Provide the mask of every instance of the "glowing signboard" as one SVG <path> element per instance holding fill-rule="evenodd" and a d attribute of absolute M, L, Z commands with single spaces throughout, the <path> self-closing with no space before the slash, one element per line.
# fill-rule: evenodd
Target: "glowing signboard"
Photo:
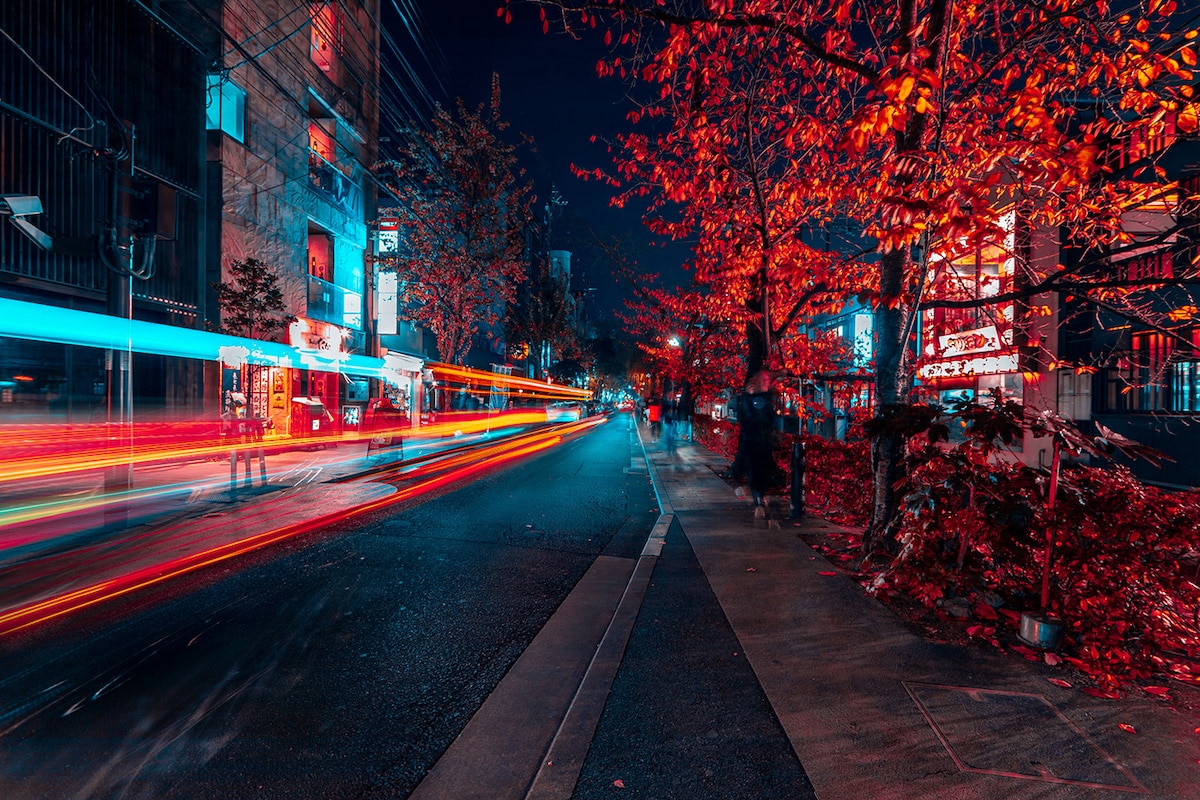
<path fill-rule="evenodd" d="M 397 253 L 399 249 L 399 220 L 395 218 L 384 218 L 379 221 L 377 237 L 379 255 L 387 255 Z"/>
<path fill-rule="evenodd" d="M 1018 356 L 1014 353 L 999 355 L 946 360 L 923 364 L 918 371 L 920 377 L 926 379 L 952 377 L 966 377 L 980 375 L 1001 374 L 1019 371 Z"/>
<path fill-rule="evenodd" d="M 999 350 L 1001 345 L 996 327 L 992 325 L 976 329 L 957 332 L 939 336 L 939 342 L 943 355 L 947 357 L 961 356 L 975 353 Z"/>
<path fill-rule="evenodd" d="M 348 334 L 346 330 L 330 323 L 302 318 L 297 318 L 291 325 L 289 331 L 291 345 L 299 350 L 313 353 L 330 360 L 342 360 L 349 355 L 344 349 L 343 344 Z"/>

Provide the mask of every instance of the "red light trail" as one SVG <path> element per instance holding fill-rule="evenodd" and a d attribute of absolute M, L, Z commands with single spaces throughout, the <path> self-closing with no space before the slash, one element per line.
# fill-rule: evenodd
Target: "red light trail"
<path fill-rule="evenodd" d="M 541 452 L 561 442 L 564 438 L 601 424 L 602 420 L 591 419 L 568 425 L 522 435 L 464 452 L 452 452 L 436 462 L 424 465 L 415 473 L 436 472 L 387 496 L 351 508 L 272 528 L 252 535 L 218 543 L 198 551 L 136 568 L 70 591 L 24 603 L 0 613 L 0 636 L 12 634 L 177 578 L 331 525 L 422 496 L 438 489 L 467 480 L 483 472 Z M 228 527 L 216 523 L 199 529 L 178 533 L 157 542 L 157 546 L 188 536 L 191 544 L 228 534 Z M 244 530 L 255 518 L 278 519 L 281 511 L 271 503 L 258 503 L 250 513 L 239 518 L 237 527 Z"/>

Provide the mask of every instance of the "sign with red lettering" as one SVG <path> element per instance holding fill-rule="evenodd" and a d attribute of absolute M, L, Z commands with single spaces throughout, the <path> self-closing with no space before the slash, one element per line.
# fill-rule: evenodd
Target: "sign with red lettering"
<path fill-rule="evenodd" d="M 939 336 L 939 343 L 943 356 L 948 357 L 960 356 L 975 353 L 1000 350 L 1001 345 L 996 327 L 993 325 L 971 330 L 961 331 Z"/>

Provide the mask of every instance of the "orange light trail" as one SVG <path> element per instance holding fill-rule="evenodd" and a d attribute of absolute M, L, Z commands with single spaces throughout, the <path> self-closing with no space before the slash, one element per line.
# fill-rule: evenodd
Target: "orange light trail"
<path fill-rule="evenodd" d="M 52 597 L 34 601 L 0 613 L 0 636 L 14 633 L 150 587 L 319 529 L 417 497 L 479 473 L 543 451 L 562 441 L 563 436 L 583 431 L 604 421 L 592 419 L 551 430 L 538 432 L 468 453 L 455 454 L 439 465 L 444 471 L 380 499 L 346 510 L 334 512 L 283 526 L 145 567 Z M 279 513 L 265 504 L 260 504 L 260 513 Z M 246 520 L 244 516 L 238 523 L 244 528 Z M 216 526 L 202 529 L 201 533 L 213 530 Z"/>
<path fill-rule="evenodd" d="M 211 425 L 197 433 L 197 426 L 183 426 L 172 436 L 169 425 L 133 426 L 131 444 L 124 446 L 114 445 L 111 433 L 105 426 L 9 426 L 0 430 L 0 446 L 7 455 L 0 467 L 0 484 L 131 465 L 227 457 L 230 453 L 273 449 L 353 444 L 380 436 L 399 436 L 410 440 L 433 439 L 461 434 L 483 433 L 506 428 L 546 424 L 546 411 L 539 409 L 513 409 L 492 412 L 439 412 L 437 421 L 420 427 L 406 426 L 302 438 L 268 438 L 257 442 L 217 441 L 217 429 Z M 200 436 L 206 439 L 205 443 L 195 443 Z"/>
<path fill-rule="evenodd" d="M 436 380 L 477 387 L 478 391 L 487 392 L 491 387 L 520 390 L 527 393 L 521 396 L 552 400 L 579 401 L 590 399 L 592 393 L 586 389 L 581 389 L 563 384 L 549 383 L 528 378 L 478 370 L 440 363 L 429 363 L 427 367 Z"/>

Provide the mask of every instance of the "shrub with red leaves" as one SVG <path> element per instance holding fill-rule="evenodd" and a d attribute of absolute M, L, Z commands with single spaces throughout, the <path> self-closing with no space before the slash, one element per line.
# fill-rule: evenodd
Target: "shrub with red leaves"
<path fill-rule="evenodd" d="M 1053 543 L 1048 611 L 1065 620 L 1067 660 L 1096 679 L 1100 691 L 1112 693 L 1131 681 L 1162 671 L 1190 681 L 1200 677 L 1195 659 L 1200 658 L 1200 592 L 1195 567 L 1183 565 L 1194 556 L 1200 521 L 1200 492 L 1171 493 L 1139 483 L 1125 467 L 1073 467 L 1062 470 L 1054 511 L 1046 510 L 1047 474 L 1003 457 L 976 438 L 952 447 L 923 446 L 910 452 L 907 492 L 899 524 L 900 551 L 893 563 L 872 582 L 876 592 L 901 591 L 932 606 L 945 595 L 975 599 L 986 593 L 1000 597 L 1010 612 L 1037 611 L 1047 530 Z M 1019 615 L 1010 613 L 1004 616 L 1014 628 Z"/>
<path fill-rule="evenodd" d="M 857 526 L 865 526 L 870 519 L 871 509 L 870 492 L 863 489 L 870 483 L 870 446 L 866 440 L 831 440 L 811 434 L 782 436 L 782 445 L 776 455 L 781 470 L 790 470 L 791 443 L 798 438 L 805 443 L 805 501 L 812 511 L 837 524 Z"/>
<path fill-rule="evenodd" d="M 731 461 L 735 458 L 737 446 L 737 425 L 727 420 L 713 419 L 709 417 L 697 416 L 693 422 L 693 436 L 696 440 L 713 452 Z"/>

